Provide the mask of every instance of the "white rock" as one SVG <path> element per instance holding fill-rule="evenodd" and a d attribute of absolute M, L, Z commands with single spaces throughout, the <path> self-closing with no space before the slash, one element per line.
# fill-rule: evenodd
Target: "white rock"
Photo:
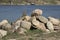
<path fill-rule="evenodd" d="M 7 20 L 3 20 L 0 22 L 0 26 L 3 25 L 7 24 L 9 22 Z"/>
<path fill-rule="evenodd" d="M 3 30 L 0 30 L 1 37 L 3 37 L 7 35 L 7 31 Z"/>
<path fill-rule="evenodd" d="M 54 31 L 54 29 L 53 25 L 49 20 L 47 23 L 47 27 L 50 31 Z"/>

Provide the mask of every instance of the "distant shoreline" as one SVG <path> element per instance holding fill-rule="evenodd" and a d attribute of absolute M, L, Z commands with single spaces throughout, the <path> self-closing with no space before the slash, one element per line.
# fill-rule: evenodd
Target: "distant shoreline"
<path fill-rule="evenodd" d="M 60 5 L 60 4 L 47 4 L 49 3 L 45 4 L 37 4 L 31 3 L 33 4 L 29 3 L 25 4 L 21 4 L 19 3 L 15 4 L 11 3 L 13 4 L 7 3 L 0 3 L 0 5 Z"/>

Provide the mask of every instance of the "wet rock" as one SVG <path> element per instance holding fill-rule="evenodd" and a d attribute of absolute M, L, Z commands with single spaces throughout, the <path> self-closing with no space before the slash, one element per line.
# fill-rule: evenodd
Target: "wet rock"
<path fill-rule="evenodd" d="M 23 28 L 27 29 L 28 31 L 31 27 L 31 23 L 26 21 L 22 21 L 20 26 Z"/>
<path fill-rule="evenodd" d="M 34 27 L 43 31 L 46 31 L 45 25 L 42 23 L 41 23 L 34 18 L 32 21 L 32 23 L 34 26 Z"/>
<path fill-rule="evenodd" d="M 7 35 L 7 31 L 3 30 L 0 29 L 0 38 L 1 38 Z"/>
<path fill-rule="evenodd" d="M 49 21 L 51 21 L 53 25 L 59 25 L 59 20 L 57 19 L 52 17 L 48 17 Z"/>
<path fill-rule="evenodd" d="M 54 29 L 53 25 L 49 20 L 47 23 L 47 27 L 51 32 L 55 30 Z"/>
<path fill-rule="evenodd" d="M 37 9 L 33 10 L 33 11 L 31 15 L 32 16 L 37 16 L 42 15 L 42 10 L 40 9 Z"/>
<path fill-rule="evenodd" d="M 39 16 L 35 17 L 38 18 L 36 19 L 43 23 L 47 23 L 48 21 L 48 19 L 43 16 Z"/>

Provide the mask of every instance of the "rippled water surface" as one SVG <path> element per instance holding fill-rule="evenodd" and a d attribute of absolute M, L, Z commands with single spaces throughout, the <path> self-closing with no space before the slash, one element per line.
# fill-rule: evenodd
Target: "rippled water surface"
<path fill-rule="evenodd" d="M 9 6 L 5 5 L 7 6 L 0 5 L 0 21 L 4 19 L 8 19 L 10 21 L 14 21 L 19 17 L 21 16 L 24 11 L 26 11 L 28 16 L 29 15 L 30 15 L 32 11 L 32 10 L 37 9 L 38 9 L 38 8 L 43 10 L 43 16 L 47 17 L 50 16 L 57 18 L 60 18 L 60 6 L 56 5 L 50 6 L 52 5 L 48 6 L 50 5 L 46 6 L 48 5 L 38 5 L 40 6 L 32 5 L 28 5 L 30 6 L 26 5 L 22 6 L 23 5 L 18 6 L 14 5 L 16 6 Z"/>

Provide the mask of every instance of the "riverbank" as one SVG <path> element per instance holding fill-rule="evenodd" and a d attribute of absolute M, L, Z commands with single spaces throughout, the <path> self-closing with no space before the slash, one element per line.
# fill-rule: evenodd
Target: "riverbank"
<path fill-rule="evenodd" d="M 21 2 L 19 1 L 20 2 L 14 1 L 8 2 L 10 1 L 4 2 L 0 2 L 0 5 L 60 5 L 60 1 L 57 0 L 53 1 L 55 0 L 47 1 L 41 1 L 43 0 L 39 1 L 33 2 L 35 1 L 31 2 L 29 2 L 23 1 Z"/>

